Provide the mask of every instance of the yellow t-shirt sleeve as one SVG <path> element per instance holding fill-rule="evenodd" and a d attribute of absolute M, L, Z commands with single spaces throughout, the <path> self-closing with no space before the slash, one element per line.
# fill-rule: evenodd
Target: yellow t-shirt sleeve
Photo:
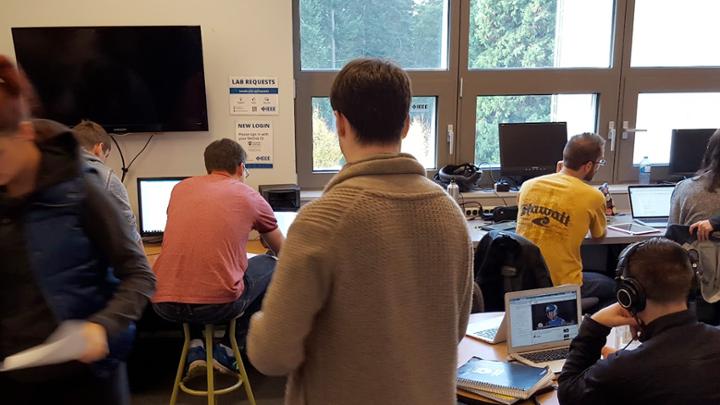
<path fill-rule="evenodd" d="M 604 236 L 606 232 L 606 227 L 607 223 L 605 213 L 606 203 L 605 198 L 600 191 L 596 190 L 598 194 L 593 196 L 593 203 L 590 209 L 590 233 L 593 238 L 599 238 Z"/>

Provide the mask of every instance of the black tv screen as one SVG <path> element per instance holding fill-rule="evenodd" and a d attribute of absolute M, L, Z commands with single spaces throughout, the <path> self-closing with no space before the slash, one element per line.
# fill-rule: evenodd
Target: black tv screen
<path fill-rule="evenodd" d="M 557 162 L 563 158 L 563 150 L 567 141 L 567 126 L 565 122 L 538 122 L 534 123 L 499 123 L 499 144 L 501 167 L 501 175 L 506 176 L 520 176 L 527 179 L 538 176 L 555 172 Z"/>
<path fill-rule="evenodd" d="M 203 65 L 201 31 L 199 26 L 134 26 L 130 27 L 59 27 L 13 28 L 12 33 L 17 61 L 23 68 L 33 84 L 41 102 L 41 116 L 72 126 L 84 119 L 94 120 L 111 132 L 202 131 L 208 131 L 207 111 Z"/>

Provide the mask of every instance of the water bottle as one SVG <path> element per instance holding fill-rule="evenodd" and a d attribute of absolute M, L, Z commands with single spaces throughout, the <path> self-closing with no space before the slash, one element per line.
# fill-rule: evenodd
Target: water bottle
<path fill-rule="evenodd" d="M 458 201 L 460 193 L 459 188 L 460 187 L 456 184 L 455 180 L 451 180 L 447 188 L 447 191 L 451 198 L 452 198 L 456 201 Z"/>
<path fill-rule="evenodd" d="M 639 184 L 645 185 L 650 184 L 651 172 L 651 165 L 648 156 L 644 156 L 639 165 Z"/>

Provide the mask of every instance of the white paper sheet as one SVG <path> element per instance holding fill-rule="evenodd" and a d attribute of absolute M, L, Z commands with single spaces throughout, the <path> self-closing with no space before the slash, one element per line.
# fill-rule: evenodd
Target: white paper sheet
<path fill-rule="evenodd" d="M 86 343 L 81 332 L 84 321 L 74 320 L 70 320 L 62 323 L 48 338 L 44 343 L 5 358 L 4 362 L 0 366 L 0 372 L 46 365 L 63 363 L 69 361 L 79 359 L 85 351 Z"/>

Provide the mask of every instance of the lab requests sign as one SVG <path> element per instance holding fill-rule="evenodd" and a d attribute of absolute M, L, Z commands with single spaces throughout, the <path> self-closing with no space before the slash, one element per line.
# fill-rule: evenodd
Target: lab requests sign
<path fill-rule="evenodd" d="M 279 115 L 279 88 L 277 78 L 273 77 L 248 77 L 230 76 L 229 93 L 230 115 Z"/>
<path fill-rule="evenodd" d="M 264 120 L 243 120 L 241 121 L 236 121 L 236 140 L 243 148 L 247 154 L 246 167 L 251 168 L 273 168 L 273 133 L 272 122 Z"/>

